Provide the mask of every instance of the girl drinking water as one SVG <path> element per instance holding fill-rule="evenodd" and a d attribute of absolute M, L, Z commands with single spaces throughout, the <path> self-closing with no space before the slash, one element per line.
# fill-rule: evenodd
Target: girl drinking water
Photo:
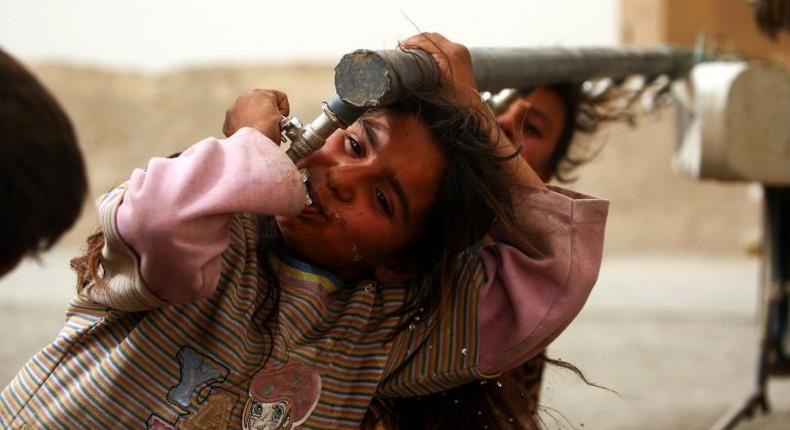
<path fill-rule="evenodd" d="M 546 347 L 576 316 L 597 277 L 607 202 L 557 189 L 547 189 L 498 129 L 476 96 L 466 49 L 435 34 L 413 38 L 413 46 L 433 53 L 443 71 L 442 93 L 416 94 L 395 105 L 368 113 L 347 129 L 332 134 L 323 148 L 295 165 L 278 149 L 280 116 L 289 113 L 284 93 L 258 90 L 238 99 L 228 112 L 224 129 L 230 138 L 200 141 L 175 158 L 153 158 L 145 170 L 134 170 L 128 182 L 97 200 L 101 232 L 91 238 L 87 255 L 73 262 L 79 274 L 78 294 L 68 308 L 65 327 L 54 342 L 32 358 L 0 396 L 0 423 L 9 428 L 287 429 L 299 426 L 313 429 L 358 428 L 373 396 L 414 396 L 438 392 L 517 367 Z M 494 241 L 482 246 L 479 240 L 486 232 Z"/>

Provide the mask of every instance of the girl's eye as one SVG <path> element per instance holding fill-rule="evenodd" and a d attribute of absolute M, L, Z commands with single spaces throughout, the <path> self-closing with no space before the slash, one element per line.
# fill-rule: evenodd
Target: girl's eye
<path fill-rule="evenodd" d="M 362 158 L 364 155 L 364 149 L 362 145 L 351 135 L 347 135 L 346 139 L 346 143 L 348 147 L 357 157 Z"/>
<path fill-rule="evenodd" d="M 375 192 L 375 196 L 378 202 L 387 215 L 390 216 L 392 215 L 392 209 L 389 204 L 389 202 L 386 196 L 380 190 L 376 189 Z"/>
<path fill-rule="evenodd" d="M 530 122 L 525 122 L 522 129 L 523 133 L 527 135 L 540 137 L 542 134 L 540 130 L 535 126 L 529 123 Z"/>

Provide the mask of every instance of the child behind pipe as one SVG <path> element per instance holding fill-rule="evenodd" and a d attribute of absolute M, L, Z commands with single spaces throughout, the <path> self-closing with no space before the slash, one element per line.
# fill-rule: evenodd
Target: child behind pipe
<path fill-rule="evenodd" d="M 437 392 L 513 368 L 540 351 L 568 325 L 583 304 L 598 273 L 606 209 L 604 201 L 544 186 L 494 129 L 492 120 L 445 76 L 444 92 L 413 95 L 406 102 L 367 114 L 348 129 L 334 133 L 323 148 L 295 165 L 277 148 L 277 123 L 288 110 L 286 96 L 275 91 L 256 91 L 240 98 L 228 113 L 225 140 L 205 139 L 173 159 L 152 158 L 146 170 L 136 170 L 128 182 L 97 201 L 102 232 L 91 238 L 88 255 L 74 262 L 81 281 L 59 338 L 31 360 L 0 396 L 0 423 L 7 427 L 100 428 L 358 428 L 372 396 L 413 396 Z M 440 50 L 456 62 L 459 46 L 442 39 Z M 487 232 L 495 242 L 481 247 L 477 241 Z M 309 182 L 301 183 L 298 167 L 309 171 Z M 305 208 L 305 192 L 314 203 Z"/>

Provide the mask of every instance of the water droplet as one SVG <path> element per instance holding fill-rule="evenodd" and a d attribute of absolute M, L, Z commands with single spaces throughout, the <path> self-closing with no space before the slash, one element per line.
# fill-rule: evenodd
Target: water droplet
<path fill-rule="evenodd" d="M 509 424 L 510 423 L 514 422 L 514 418 L 510 417 L 508 419 Z"/>
<path fill-rule="evenodd" d="M 469 353 L 468 352 L 467 348 L 462 348 L 461 353 L 463 353 L 461 354 L 465 356 Z"/>
<path fill-rule="evenodd" d="M 502 388 L 500 387 L 502 387 L 502 383 L 500 381 L 496 381 L 497 388 L 498 387 Z"/>
<path fill-rule="evenodd" d="M 428 345 L 428 349 L 431 350 L 432 350 L 432 345 Z"/>
<path fill-rule="evenodd" d="M 408 328 L 409 330 L 414 331 L 416 329 L 416 325 L 414 323 L 410 323 L 412 324 L 409 324 Z"/>
<path fill-rule="evenodd" d="M 486 380 L 481 380 L 480 383 L 480 385 L 485 385 L 489 382 Z"/>
<path fill-rule="evenodd" d="M 453 402 L 454 404 L 458 404 L 459 402 L 459 400 L 458 399 L 454 399 Z"/>
<path fill-rule="evenodd" d="M 419 310 L 419 312 L 424 312 L 424 307 L 420 307 Z"/>
<path fill-rule="evenodd" d="M 358 246 L 354 243 L 352 243 L 352 258 L 354 262 L 359 262 L 362 258 L 361 254 L 359 252 Z"/>
<path fill-rule="evenodd" d="M 415 321 L 420 321 L 421 317 L 419 316 L 415 316 Z"/>
<path fill-rule="evenodd" d="M 488 429 L 488 426 L 486 425 L 485 424 L 483 428 L 485 429 Z"/>
<path fill-rule="evenodd" d="M 477 413 L 478 416 L 481 416 L 483 414 L 482 411 L 483 410 L 478 410 Z"/>
<path fill-rule="evenodd" d="M 520 397 L 524 398 L 526 395 L 526 393 L 525 392 L 521 392 L 520 395 Z"/>

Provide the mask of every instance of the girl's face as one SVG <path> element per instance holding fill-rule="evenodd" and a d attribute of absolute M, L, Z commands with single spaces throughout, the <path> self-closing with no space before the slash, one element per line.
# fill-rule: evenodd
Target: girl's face
<path fill-rule="evenodd" d="M 498 116 L 497 122 L 513 143 L 522 143 L 521 154 L 544 181 L 548 181 L 554 173 L 548 163 L 558 143 L 565 124 L 566 108 L 561 97 L 549 87 L 538 87 L 515 103 L 510 106 L 504 113 Z"/>
<path fill-rule="evenodd" d="M 426 128 L 414 116 L 385 110 L 364 116 L 345 130 L 339 130 L 330 136 L 322 148 L 298 163 L 298 167 L 307 169 L 309 174 L 308 191 L 313 203 L 296 217 L 278 217 L 277 221 L 288 249 L 312 262 L 320 265 L 347 281 L 399 265 L 404 248 L 419 237 L 426 218 L 432 208 L 446 165 L 445 159 Z"/>

